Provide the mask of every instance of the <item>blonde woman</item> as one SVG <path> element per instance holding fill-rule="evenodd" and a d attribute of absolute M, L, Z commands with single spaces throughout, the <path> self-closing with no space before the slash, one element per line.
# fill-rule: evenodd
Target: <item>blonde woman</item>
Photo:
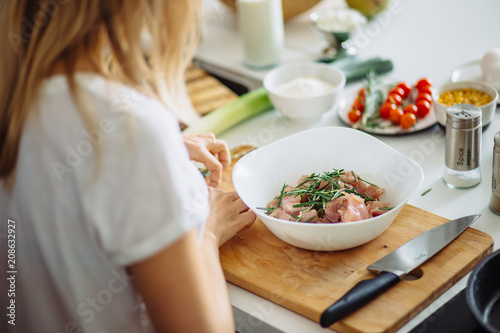
<path fill-rule="evenodd" d="M 250 225 L 256 218 L 235 194 L 214 189 L 220 182 L 221 168 L 230 161 L 226 144 L 211 134 L 182 138 L 177 122 L 191 120 L 182 76 L 198 40 L 201 0 L 22 0 L 10 1 L 0 0 L 0 34 L 2 49 L 0 56 L 0 175 L 0 233 L 9 236 L 0 242 L 2 275 L 1 282 L 2 318 L 0 332 L 234 332 L 231 308 L 218 256 L 218 247 L 240 230 Z M 191 159 L 203 162 L 212 171 L 209 189 Z M 141 35 L 149 33 L 151 45 L 146 58 L 141 47 Z"/>

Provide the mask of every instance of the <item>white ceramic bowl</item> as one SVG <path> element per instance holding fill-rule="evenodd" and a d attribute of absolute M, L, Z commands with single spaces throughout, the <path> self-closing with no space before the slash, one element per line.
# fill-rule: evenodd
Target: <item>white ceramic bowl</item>
<path fill-rule="evenodd" d="M 263 84 L 274 107 L 288 118 L 295 119 L 314 119 L 318 118 L 325 112 L 333 108 L 340 96 L 344 88 L 346 81 L 345 75 L 340 69 L 328 64 L 312 62 L 298 62 L 284 65 L 277 67 L 269 72 L 264 79 Z M 300 94 L 288 95 L 279 91 L 281 86 L 300 78 L 312 78 L 335 85 L 335 87 L 322 93 L 318 93 L 312 96 L 300 96 Z"/>
<path fill-rule="evenodd" d="M 468 88 L 476 89 L 484 92 L 492 97 L 492 101 L 480 107 L 482 111 L 482 125 L 485 126 L 491 123 L 494 118 L 497 105 L 498 93 L 496 89 L 490 85 L 479 81 L 460 81 L 458 82 L 448 83 L 441 86 L 433 92 L 433 105 L 438 123 L 444 126 L 446 125 L 446 112 L 449 107 L 438 102 L 438 100 L 442 93 L 452 90 Z"/>
<path fill-rule="evenodd" d="M 423 172 L 419 164 L 369 134 L 353 129 L 341 127 L 323 127 L 309 130 L 295 134 L 255 150 L 241 158 L 236 164 L 233 171 L 233 184 L 238 194 L 248 207 L 253 210 L 272 233 L 282 240 L 292 245 L 310 250 L 329 251 L 347 249 L 369 242 L 385 231 L 393 221 L 403 206 L 418 189 L 423 179 Z M 386 189 L 386 193 L 382 195 L 381 200 L 388 201 L 394 208 L 382 215 L 362 221 L 331 224 L 318 224 L 294 222 L 277 219 L 267 215 L 256 207 L 265 207 L 280 191 L 284 183 L 295 185 L 301 175 L 329 171 L 334 168 L 339 169 L 352 170 L 368 181 L 372 182 Z"/>

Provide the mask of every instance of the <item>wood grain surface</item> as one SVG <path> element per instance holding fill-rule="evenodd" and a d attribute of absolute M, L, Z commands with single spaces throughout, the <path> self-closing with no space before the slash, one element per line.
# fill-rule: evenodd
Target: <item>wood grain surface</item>
<path fill-rule="evenodd" d="M 187 87 L 187 91 L 194 108 L 200 115 L 204 115 L 211 111 L 232 101 L 238 98 L 238 95 L 236 94 L 211 75 L 207 74 L 204 70 L 193 65 L 188 68 L 185 75 L 185 80 Z"/>
<path fill-rule="evenodd" d="M 250 229 L 240 234 L 241 238 L 234 237 L 220 248 L 220 258 L 227 281 L 232 283 L 312 320 L 318 322 L 322 312 L 358 282 L 376 276 L 367 270 L 367 266 L 391 252 L 406 242 L 426 231 L 449 220 L 407 204 L 389 228 L 381 235 L 367 244 L 348 250 L 330 252 L 310 251 L 291 246 L 274 236 L 259 219 Z M 483 258 L 493 250 L 493 239 L 488 234 L 469 228 L 453 242 L 421 266 L 421 277 L 412 281 L 404 280 L 364 307 L 330 328 L 340 332 L 394 332 L 406 323 L 465 275 Z M 232 166 L 224 170 L 222 187 L 227 190 L 233 190 L 231 179 Z M 233 151 L 234 156 L 251 149 L 247 146 Z"/>

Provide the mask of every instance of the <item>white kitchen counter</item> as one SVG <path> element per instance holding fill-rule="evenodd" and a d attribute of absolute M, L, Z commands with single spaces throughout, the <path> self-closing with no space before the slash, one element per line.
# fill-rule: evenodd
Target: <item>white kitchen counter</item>
<path fill-rule="evenodd" d="M 364 37 L 358 40 L 360 47 L 359 56 L 363 58 L 378 56 L 391 59 L 395 65 L 390 77 L 414 83 L 419 77 L 428 76 L 437 87 L 448 81 L 453 70 L 472 61 L 478 61 L 489 49 L 500 46 L 500 0 L 479 0 L 475 1 L 459 0 L 392 0 L 391 9 L 370 24 L 370 28 L 364 31 Z M 461 190 L 448 188 L 442 180 L 444 161 L 444 130 L 438 126 L 422 132 L 399 137 L 377 136 L 381 140 L 420 163 L 426 176 L 418 194 L 431 189 L 425 196 L 415 195 L 408 203 L 449 219 L 479 213 L 482 217 L 472 226 L 489 234 L 495 239 L 495 250 L 500 242 L 500 217 L 492 212 L 489 207 L 491 187 L 493 136 L 500 128 L 500 113 L 497 107 L 495 119 L 483 132 L 481 163 L 482 182 L 474 188 Z M 267 71 L 253 71 L 243 66 L 242 46 L 234 14 L 216 0 L 205 0 L 205 33 L 195 59 L 208 69 L 226 75 L 230 78 L 247 78 L 246 82 L 253 88 L 258 86 Z M 235 312 L 237 330 L 241 332 L 327 332 L 332 330 L 322 328 L 316 323 L 234 285 L 228 284 L 231 299 Z M 221 137 L 232 147 L 242 144 L 261 146 L 298 131 L 317 126 L 344 126 L 333 109 L 314 124 L 293 123 L 284 119 L 275 110 L 265 113 L 225 132 Z M 318 59 L 326 43 L 310 27 L 307 13 L 285 23 L 286 49 L 283 62 Z M 465 287 L 466 281 L 465 277 L 399 331 L 404 332 L 414 327 L 439 307 Z M 318 7 L 343 6 L 343 0 L 324 0 Z M 360 84 L 346 87 L 346 93 L 357 88 Z"/>

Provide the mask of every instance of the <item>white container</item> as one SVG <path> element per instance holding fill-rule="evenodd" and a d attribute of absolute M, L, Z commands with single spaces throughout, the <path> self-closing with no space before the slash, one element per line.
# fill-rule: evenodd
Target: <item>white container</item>
<path fill-rule="evenodd" d="M 345 75 L 341 70 L 333 66 L 327 64 L 314 62 L 296 62 L 279 66 L 270 71 L 266 75 L 264 79 L 263 84 L 267 91 L 274 108 L 290 119 L 317 119 L 324 113 L 333 108 L 339 99 L 344 88 L 346 80 Z M 319 80 L 324 81 L 325 85 L 331 85 L 332 89 L 325 90 L 321 89 L 317 89 L 315 95 L 304 95 L 298 93 L 292 96 L 280 91 L 280 88 L 300 78 L 312 78 Z"/>
<path fill-rule="evenodd" d="M 445 84 L 435 90 L 432 95 L 433 99 L 433 106 L 438 123 L 445 127 L 446 125 L 447 110 L 449 106 L 439 103 L 438 100 L 442 93 L 453 90 L 469 88 L 479 90 L 489 95 L 493 99 L 490 103 L 480 106 L 482 113 L 482 123 L 483 127 L 491 123 L 494 119 L 499 95 L 494 87 L 486 83 L 475 81 L 460 81 Z"/>
<path fill-rule="evenodd" d="M 259 218 L 273 234 L 285 242 L 301 248 L 319 251 L 332 251 L 348 249 L 371 241 L 385 231 L 391 224 L 405 204 L 419 188 L 423 180 L 423 171 L 419 164 L 389 146 L 373 136 L 355 129 L 331 126 L 312 129 L 294 134 L 257 149 L 242 157 L 236 164 L 233 170 L 232 177 L 235 190 L 246 205 L 256 213 Z M 301 175 L 331 171 L 333 167 L 353 170 L 367 180 L 386 189 L 380 200 L 389 202 L 393 209 L 379 216 L 364 220 L 344 223 L 305 223 L 280 220 L 264 213 L 259 207 L 265 207 L 279 192 L 284 183 L 295 184 Z"/>
<path fill-rule="evenodd" d="M 244 56 L 244 61 L 247 66 L 251 68 L 258 69 L 270 68 L 278 64 L 281 60 L 284 43 L 284 28 L 282 6 L 281 0 L 237 0 L 237 10 L 240 33 L 243 40 Z"/>

